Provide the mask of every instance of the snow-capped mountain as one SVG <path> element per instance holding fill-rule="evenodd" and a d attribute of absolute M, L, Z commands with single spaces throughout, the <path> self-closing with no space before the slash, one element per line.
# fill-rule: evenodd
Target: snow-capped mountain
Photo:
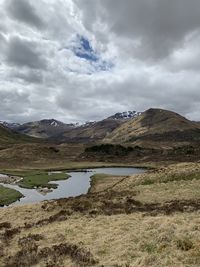
<path fill-rule="evenodd" d="M 33 123 L 37 123 L 41 125 L 43 125 L 55 127 L 66 127 L 64 126 L 71 127 L 75 127 L 75 124 L 71 123 L 70 124 L 66 124 L 60 121 L 53 119 L 44 119 L 42 120 L 33 122 Z"/>
<path fill-rule="evenodd" d="M 124 111 L 126 112 L 123 112 L 119 113 L 121 112 L 114 114 L 115 115 L 109 117 L 110 119 L 123 120 L 131 119 L 139 116 L 140 114 L 141 116 L 141 112 L 133 111 Z"/>

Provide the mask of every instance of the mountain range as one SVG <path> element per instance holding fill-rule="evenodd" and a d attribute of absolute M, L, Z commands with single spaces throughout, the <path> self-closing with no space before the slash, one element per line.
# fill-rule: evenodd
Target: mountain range
<path fill-rule="evenodd" d="M 166 142 L 175 144 L 181 142 L 186 143 L 200 140 L 200 124 L 197 122 L 191 121 L 176 113 L 171 111 L 161 109 L 151 108 L 144 112 L 129 111 L 121 113 L 117 113 L 107 118 L 100 121 L 90 122 L 80 125 L 75 123 L 68 124 L 52 119 L 48 120 L 44 120 L 26 123 L 21 125 L 15 124 L 2 123 L 0 135 L 2 140 L 3 136 L 9 136 L 9 138 L 13 135 L 15 141 L 17 137 L 24 136 L 28 136 L 40 138 L 43 138 L 52 142 L 67 143 L 93 143 L 97 142 L 119 144 L 125 144 L 125 143 L 134 145 L 144 143 L 149 143 L 153 144 Z"/>
<path fill-rule="evenodd" d="M 75 123 L 71 123 L 67 124 L 57 120 L 53 119 L 45 119 L 38 121 L 28 122 L 23 124 L 3 122 L 0 122 L 2 125 L 7 127 L 19 133 L 28 135 L 33 137 L 40 138 L 52 138 L 63 141 L 72 141 L 75 139 L 81 141 L 87 141 L 95 139 L 101 139 L 105 137 L 107 133 L 109 133 L 112 131 L 124 122 L 130 119 L 137 117 L 141 113 L 134 111 L 126 111 L 128 112 L 117 113 L 104 120 L 100 121 L 85 122 L 84 124 Z"/>

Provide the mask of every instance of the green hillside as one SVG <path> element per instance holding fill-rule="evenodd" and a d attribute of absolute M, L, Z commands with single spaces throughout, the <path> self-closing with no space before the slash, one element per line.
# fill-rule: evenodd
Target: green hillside
<path fill-rule="evenodd" d="M 7 144 L 13 144 L 20 143 L 33 142 L 38 141 L 37 139 L 24 135 L 17 133 L 7 128 L 2 125 L 0 125 L 0 145 Z"/>

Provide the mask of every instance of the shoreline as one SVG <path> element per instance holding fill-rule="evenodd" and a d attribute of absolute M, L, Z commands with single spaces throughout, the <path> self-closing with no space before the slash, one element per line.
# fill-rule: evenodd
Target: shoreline
<path fill-rule="evenodd" d="M 52 190 L 57 188 L 55 186 L 57 181 L 67 180 L 70 176 L 66 172 L 67 177 L 65 179 L 57 178 L 59 179 L 53 178 L 51 179 L 48 184 L 44 184 L 44 186 L 26 187 L 19 185 L 21 184 L 16 184 L 19 182 L 23 180 L 25 178 L 23 177 L 15 176 L 6 174 L 0 175 L 0 184 L 2 181 L 2 186 L 5 188 L 9 189 L 9 187 L 6 187 L 6 184 L 15 185 L 25 189 L 30 189 L 30 190 L 34 189 L 39 193 L 44 196 L 50 193 L 54 191 Z M 74 170 L 70 170 L 70 172 L 86 172 L 90 173 L 91 171 L 89 170 L 93 169 L 110 168 L 131 168 L 145 169 L 150 170 L 149 166 L 146 166 L 146 168 L 144 168 L 144 166 L 139 168 L 137 165 L 137 168 L 134 166 L 136 165 L 130 166 L 122 166 L 118 167 L 114 164 L 111 166 L 107 166 L 95 168 L 92 166 L 91 165 L 89 169 L 82 169 L 82 168 Z M 90 185 L 86 194 L 87 195 L 91 190 L 92 184 L 90 180 Z M 12 189 L 16 191 L 16 193 L 24 194 L 23 193 L 23 192 L 18 191 L 16 188 Z M 22 196 L 19 197 L 19 198 L 11 203 L 9 204 L 11 204 L 21 199 Z M 51 177 L 52 173 L 48 173 L 49 178 Z M 38 176 L 39 174 L 38 170 L 36 175 L 35 173 L 35 176 Z M 56 172 L 56 170 L 52 170 L 51 172 Z M 117 176 L 115 175 L 109 174 L 111 175 L 109 176 Z M 54 175 L 56 174 L 58 173 L 54 173 Z M 32 172 L 34 171 L 32 170 L 31 170 Z M 67 195 L 66 198 L 68 198 Z M 91 176 L 92 178 L 92 173 Z M 42 199 L 41 202 L 43 201 Z"/>

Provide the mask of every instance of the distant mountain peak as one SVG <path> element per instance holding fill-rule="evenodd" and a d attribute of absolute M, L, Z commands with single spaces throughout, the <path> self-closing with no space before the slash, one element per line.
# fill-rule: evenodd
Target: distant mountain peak
<path fill-rule="evenodd" d="M 64 123 L 55 119 L 45 119 L 38 121 L 38 122 L 42 124 L 46 124 L 54 126 L 63 125 Z"/>
<path fill-rule="evenodd" d="M 140 113 L 142 112 L 132 111 L 125 111 L 123 112 L 119 112 L 115 114 L 114 115 L 109 117 L 109 119 L 123 120 L 130 119 L 137 117 L 142 114 Z"/>
<path fill-rule="evenodd" d="M 51 136 L 59 134 L 66 130 L 75 128 L 77 126 L 74 124 L 66 124 L 60 121 L 53 119 L 41 119 L 43 120 L 25 123 L 15 128 L 16 131 L 30 136 L 42 138 L 47 138 Z"/>

